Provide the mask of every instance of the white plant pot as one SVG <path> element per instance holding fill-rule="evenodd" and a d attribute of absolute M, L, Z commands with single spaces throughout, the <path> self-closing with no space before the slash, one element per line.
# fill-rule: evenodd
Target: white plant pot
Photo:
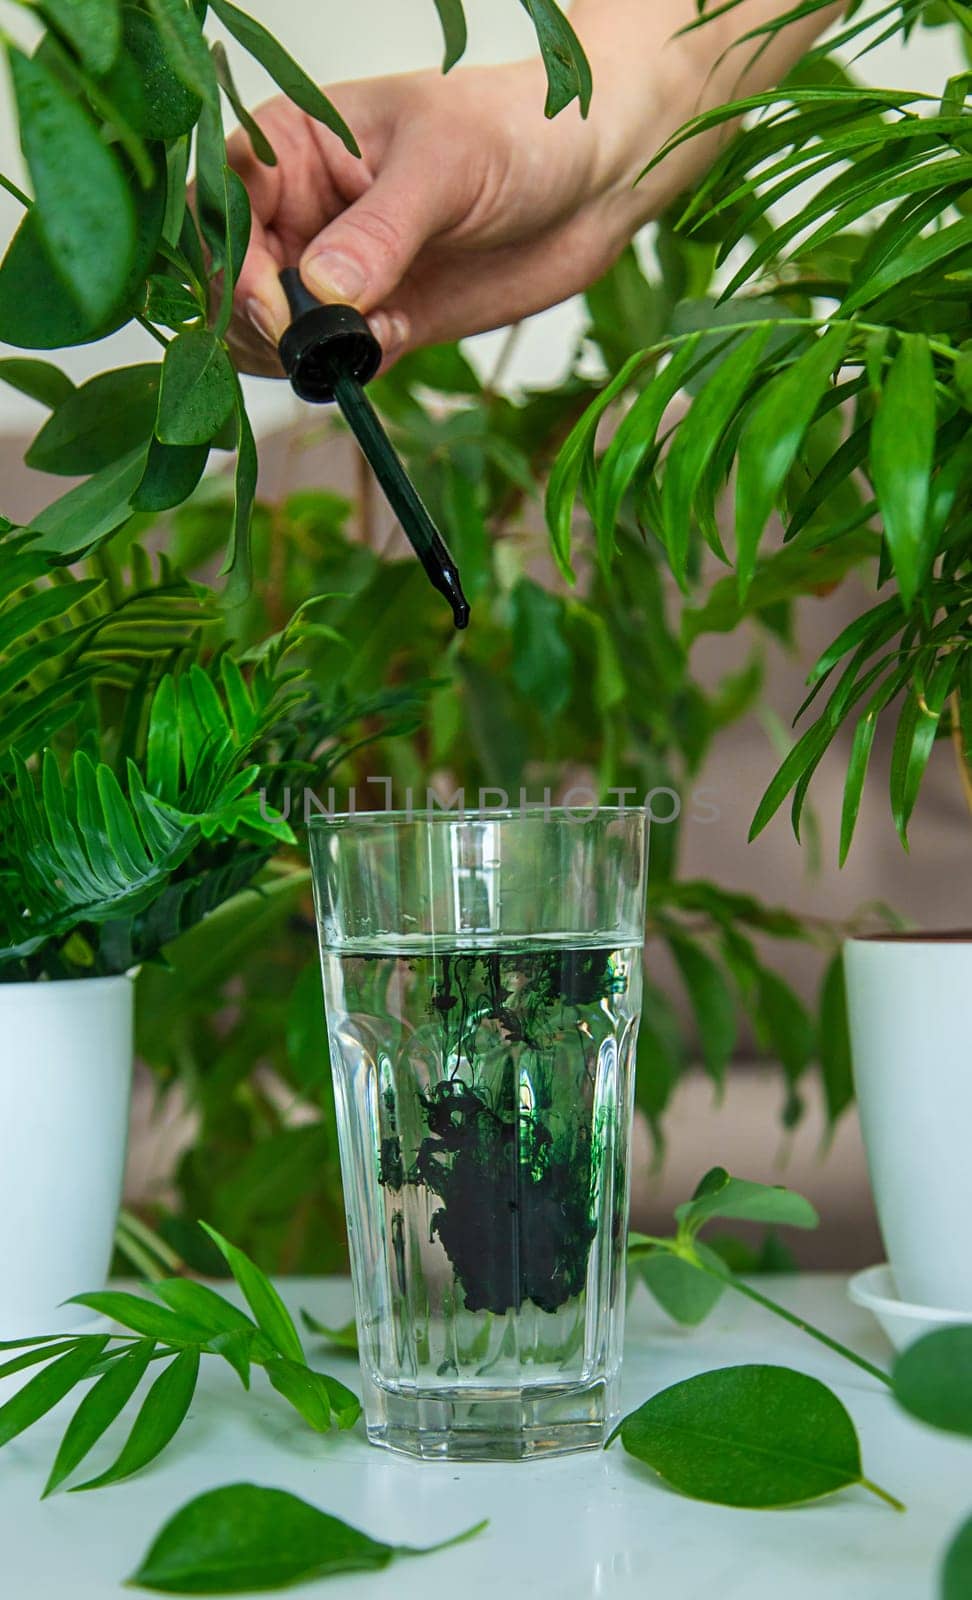
<path fill-rule="evenodd" d="M 866 938 L 847 942 L 844 954 L 854 1078 L 868 1163 L 881 1229 L 899 1297 L 907 1303 L 972 1313 L 972 1246 L 967 1229 L 972 1207 L 972 935 Z"/>
<path fill-rule="evenodd" d="M 128 1124 L 133 1048 L 133 984 L 128 976 L 47 982 L 0 984 L 0 1339 L 68 1330 L 92 1318 L 86 1308 L 61 1305 L 69 1296 L 102 1287 L 108 1273 L 122 1188 Z"/>

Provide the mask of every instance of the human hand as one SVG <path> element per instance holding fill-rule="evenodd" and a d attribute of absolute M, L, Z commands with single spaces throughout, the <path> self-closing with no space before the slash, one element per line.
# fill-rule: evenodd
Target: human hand
<path fill-rule="evenodd" d="M 336 137 L 281 96 L 256 113 L 280 161 L 273 169 L 259 163 L 242 131 L 229 141 L 229 159 L 249 189 L 253 218 L 250 248 L 237 287 L 229 342 L 242 369 L 267 375 L 281 372 L 274 347 L 290 318 L 277 275 L 283 265 L 299 265 L 304 282 L 321 300 L 352 303 L 368 317 L 388 361 L 418 345 L 445 341 L 518 320 L 587 286 L 611 264 L 637 221 L 629 174 L 594 119 L 583 123 L 573 112 L 548 123 L 543 114 L 544 86 L 538 63 L 470 70 L 444 77 L 432 72 L 359 81 L 328 91 L 358 138 L 362 159 L 351 156 Z"/>

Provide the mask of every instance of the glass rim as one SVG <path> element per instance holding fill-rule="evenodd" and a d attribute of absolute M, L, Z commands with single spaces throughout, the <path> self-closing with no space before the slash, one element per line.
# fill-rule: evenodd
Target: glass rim
<path fill-rule="evenodd" d="M 524 820 L 540 817 L 551 821 L 592 822 L 604 818 L 637 817 L 646 822 L 650 820 L 650 812 L 645 806 L 548 806 L 538 802 L 521 807 L 488 809 L 474 808 L 459 812 L 442 809 L 396 809 L 371 812 L 359 811 L 332 814 L 316 813 L 307 819 L 307 830 L 340 827 L 356 823 L 381 823 L 400 825 L 420 823 L 450 823 L 464 826 L 473 823 Z"/>

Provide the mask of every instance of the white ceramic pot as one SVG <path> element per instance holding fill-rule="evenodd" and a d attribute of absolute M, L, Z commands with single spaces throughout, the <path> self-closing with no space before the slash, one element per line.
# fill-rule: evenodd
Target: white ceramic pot
<path fill-rule="evenodd" d="M 127 976 L 65 981 L 0 984 L 0 1339 L 69 1330 L 92 1317 L 81 1307 L 61 1307 L 67 1297 L 103 1286 L 110 1263 L 125 1161 L 133 1055 L 133 983 Z"/>
<path fill-rule="evenodd" d="M 972 934 L 881 937 L 848 941 L 844 954 L 854 1078 L 871 1181 L 886 1249 L 900 1299 L 926 1307 L 972 1312 L 972 1093 Z"/>

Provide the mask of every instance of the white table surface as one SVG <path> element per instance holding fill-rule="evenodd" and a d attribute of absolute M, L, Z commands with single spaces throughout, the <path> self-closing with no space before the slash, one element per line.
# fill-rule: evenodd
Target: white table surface
<path fill-rule="evenodd" d="M 114 1600 L 162 1524 L 185 1501 L 207 1489 L 242 1480 L 287 1489 L 390 1543 L 430 1544 L 488 1516 L 490 1527 L 468 1545 L 371 1573 L 342 1577 L 292 1590 L 334 1600 L 480 1600 L 636 1600 L 934 1600 L 936 1569 L 950 1534 L 972 1509 L 972 1445 L 907 1420 L 882 1385 L 738 1295 L 728 1293 L 703 1328 L 688 1333 L 673 1326 L 639 1287 L 629 1313 L 624 1389 L 626 1411 L 662 1387 L 711 1367 L 748 1362 L 785 1363 L 824 1379 L 843 1399 L 858 1426 L 866 1473 L 905 1501 L 908 1513 L 899 1515 L 858 1487 L 796 1510 L 753 1512 L 703 1504 L 678 1496 L 620 1449 L 529 1463 L 454 1466 L 412 1462 L 368 1446 L 362 1431 L 322 1437 L 311 1432 L 254 1371 L 254 1392 L 246 1396 L 225 1362 L 208 1358 L 188 1420 L 159 1461 L 128 1482 L 82 1495 L 60 1492 L 43 1504 L 38 1498 L 73 1400 L 0 1451 L 0 1597 L 4 1600 Z M 813 1274 L 760 1280 L 761 1288 L 883 1366 L 891 1351 L 868 1314 L 848 1304 L 843 1277 Z M 279 1285 L 292 1310 L 304 1305 L 333 1326 L 350 1313 L 350 1288 L 336 1280 L 285 1280 Z M 350 1358 L 314 1352 L 310 1359 L 356 1388 L 356 1365 Z M 118 1436 L 114 1430 L 91 1457 L 92 1468 L 113 1458 Z"/>

